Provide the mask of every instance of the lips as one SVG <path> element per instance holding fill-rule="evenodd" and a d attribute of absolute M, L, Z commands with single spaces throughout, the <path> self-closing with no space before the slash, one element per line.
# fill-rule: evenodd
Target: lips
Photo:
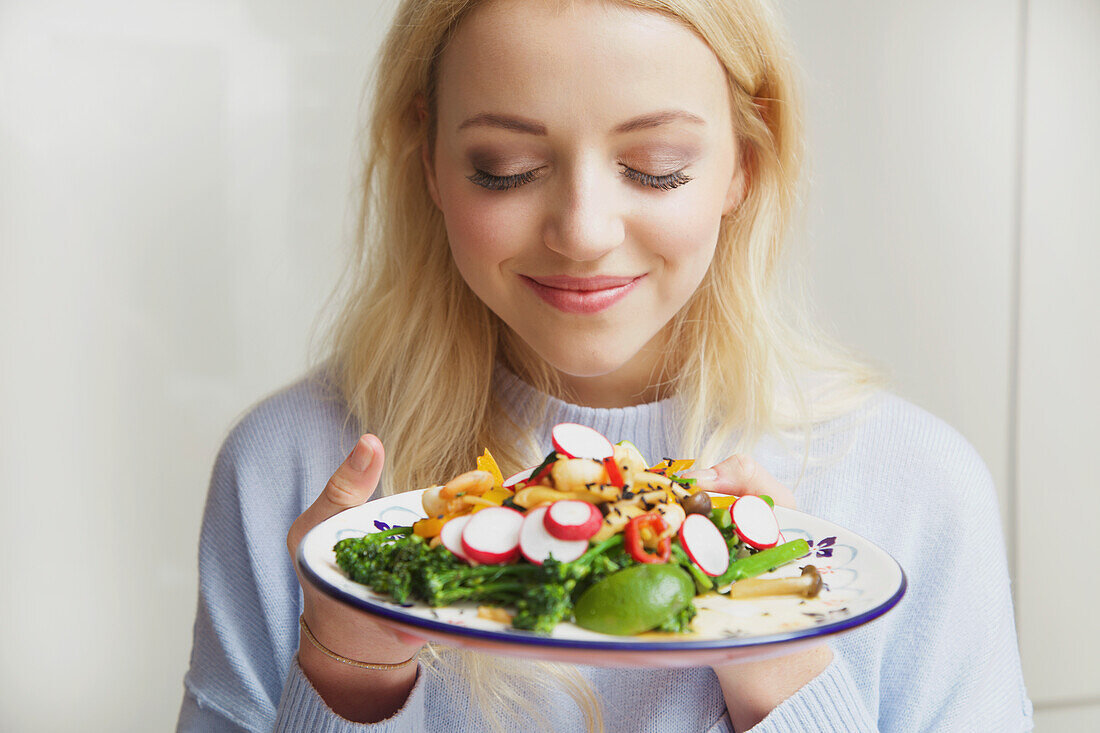
<path fill-rule="evenodd" d="M 582 278 L 567 276 L 542 276 L 536 277 L 520 276 L 524 283 L 536 293 L 543 301 L 563 312 L 573 314 L 590 314 L 599 312 L 607 309 L 624 298 L 645 276 L 601 276 Z"/>
<path fill-rule="evenodd" d="M 598 276 L 585 278 L 568 276 L 541 276 L 529 278 L 539 284 L 556 289 L 576 291 L 594 291 L 624 286 L 637 279 L 640 276 Z"/>

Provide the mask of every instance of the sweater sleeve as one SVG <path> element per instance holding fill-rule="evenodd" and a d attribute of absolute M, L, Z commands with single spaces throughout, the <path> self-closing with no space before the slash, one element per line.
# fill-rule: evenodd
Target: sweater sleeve
<path fill-rule="evenodd" d="M 877 727 L 851 675 L 848 664 L 843 656 L 835 654 L 833 660 L 823 672 L 774 709 L 765 719 L 751 729 L 755 733 L 779 733 L 796 730 L 810 730 L 825 733 L 863 733 L 876 731 Z"/>
<path fill-rule="evenodd" d="M 909 590 L 895 617 L 886 619 L 888 632 L 883 645 L 880 676 L 880 725 L 884 731 L 946 731 L 969 730 L 1025 731 L 1033 729 L 1031 704 L 1026 693 L 1018 647 L 1006 553 L 994 484 L 988 468 L 971 445 L 959 435 L 944 452 L 944 474 L 927 482 L 923 498 L 915 496 L 907 511 L 919 517 L 907 541 Z"/>
<path fill-rule="evenodd" d="M 254 731 L 289 730 L 334 731 L 389 731 L 422 729 L 424 696 L 423 669 L 404 707 L 394 717 L 376 724 L 355 724 L 339 716 L 328 707 L 299 668 L 296 659 L 301 592 L 285 545 L 286 532 L 301 510 L 302 492 L 321 478 L 297 458 L 298 451 L 290 447 L 300 426 L 279 425 L 261 410 L 249 414 L 229 435 L 217 457 L 208 492 L 199 545 L 199 593 L 190 666 L 185 678 L 185 694 L 176 728 L 180 731 Z"/>
<path fill-rule="evenodd" d="M 890 551 L 906 571 L 908 586 L 904 600 L 882 618 L 833 640 L 834 660 L 825 671 L 776 708 L 752 730 L 756 733 L 792 730 L 905 732 L 977 730 L 1024 731 L 1032 730 L 1032 708 L 1025 689 L 1018 650 L 1005 548 L 996 496 L 990 472 L 974 448 L 960 434 L 939 421 L 922 418 L 923 431 L 883 431 L 899 448 L 855 456 L 855 462 L 879 466 L 860 476 L 846 476 L 837 481 L 862 487 L 842 521 Z M 875 481 L 875 470 L 888 480 Z"/>

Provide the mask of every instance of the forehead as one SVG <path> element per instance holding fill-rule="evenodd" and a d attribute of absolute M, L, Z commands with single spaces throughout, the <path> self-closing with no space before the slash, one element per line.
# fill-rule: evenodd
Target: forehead
<path fill-rule="evenodd" d="M 444 132 L 453 132 L 470 116 L 487 113 L 514 114 L 544 122 L 550 134 L 589 131 L 608 132 L 621 121 L 656 110 L 681 109 L 706 119 L 708 128 L 729 126 L 729 106 L 724 69 L 705 41 L 673 18 L 608 2 L 587 0 L 565 3 L 555 0 L 495 0 L 479 8 L 463 20 L 440 60 L 438 87 L 440 126 Z"/>

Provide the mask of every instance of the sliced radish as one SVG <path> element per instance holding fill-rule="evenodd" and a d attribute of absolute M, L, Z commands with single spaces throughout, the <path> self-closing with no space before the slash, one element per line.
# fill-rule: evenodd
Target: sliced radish
<path fill-rule="evenodd" d="M 537 466 L 533 466 L 522 470 L 504 480 L 502 486 L 505 488 L 509 489 L 513 488 L 516 484 L 529 478 Z"/>
<path fill-rule="evenodd" d="M 589 458 L 601 461 L 608 457 L 613 455 L 613 446 L 604 436 L 597 431 L 589 427 L 575 423 L 561 423 L 552 428 L 552 438 L 555 449 L 571 458 Z"/>
<path fill-rule="evenodd" d="M 587 540 L 598 532 L 603 522 L 603 516 L 595 505 L 579 500 L 559 500 L 551 504 L 544 518 L 545 529 L 555 538 L 568 541 Z"/>
<path fill-rule="evenodd" d="M 524 520 L 524 514 L 506 507 L 490 507 L 472 515 L 461 532 L 462 548 L 470 560 L 485 564 L 501 564 L 511 562 L 519 555 L 519 533 Z"/>
<path fill-rule="evenodd" d="M 524 557 L 531 562 L 540 565 L 551 556 L 559 562 L 570 562 L 582 556 L 589 547 L 587 539 L 575 540 L 562 540 L 550 534 L 546 527 L 545 518 L 548 513 L 548 507 L 543 506 L 532 510 L 527 513 L 520 531 L 520 549 Z"/>
<path fill-rule="evenodd" d="M 771 507 L 762 499 L 756 496 L 741 496 L 732 506 L 730 510 L 732 519 L 736 533 L 745 542 L 758 549 L 767 549 L 773 547 L 777 544 L 780 533 L 777 521 Z"/>
<path fill-rule="evenodd" d="M 719 576 L 727 570 L 730 562 L 730 552 L 722 533 L 708 518 L 700 514 L 692 514 L 687 516 L 680 528 L 679 539 L 690 558 L 703 572 L 710 576 Z"/>
<path fill-rule="evenodd" d="M 451 519 L 444 524 L 440 532 L 440 536 L 442 544 L 455 555 L 467 561 L 470 559 L 465 552 L 462 545 L 462 534 L 463 530 L 473 515 L 462 515 Z"/>

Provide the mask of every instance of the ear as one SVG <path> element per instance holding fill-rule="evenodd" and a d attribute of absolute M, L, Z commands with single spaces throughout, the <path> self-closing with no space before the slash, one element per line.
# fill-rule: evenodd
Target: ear
<path fill-rule="evenodd" d="M 437 207 L 441 208 L 439 195 L 435 177 L 433 155 L 427 135 L 421 147 L 421 156 L 425 179 L 431 197 Z M 413 103 L 415 112 L 420 125 L 425 127 L 429 122 L 430 118 L 426 102 L 422 94 L 417 94 Z"/>

